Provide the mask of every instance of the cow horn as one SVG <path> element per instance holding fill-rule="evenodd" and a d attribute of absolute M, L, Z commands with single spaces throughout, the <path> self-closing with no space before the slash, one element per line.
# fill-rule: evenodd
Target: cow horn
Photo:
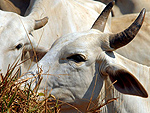
<path fill-rule="evenodd" d="M 48 17 L 44 17 L 44 18 L 39 20 L 35 20 L 35 25 L 34 30 L 36 30 L 43 27 L 44 26 L 45 26 L 48 21 Z"/>
<path fill-rule="evenodd" d="M 97 29 L 101 31 L 102 32 L 103 32 L 108 18 L 109 14 L 111 11 L 111 10 L 115 3 L 115 1 L 110 2 L 107 6 L 106 6 L 97 19 L 94 23 L 92 27 L 92 29 Z"/>
<path fill-rule="evenodd" d="M 110 35 L 109 39 L 110 47 L 114 49 L 117 49 L 123 46 L 124 46 L 134 39 L 134 38 L 138 32 L 141 27 L 145 16 L 145 11 L 146 13 L 145 7 L 140 13 L 139 15 L 133 23 L 126 29 L 122 32 L 115 34 Z"/>

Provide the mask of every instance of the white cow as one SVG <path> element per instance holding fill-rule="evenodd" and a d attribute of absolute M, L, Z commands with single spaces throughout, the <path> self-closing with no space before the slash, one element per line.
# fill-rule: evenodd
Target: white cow
<path fill-rule="evenodd" d="M 146 113 L 150 112 L 150 99 L 144 98 L 140 98 L 149 96 L 144 88 L 145 87 L 150 92 L 149 77 L 149 68 L 147 67 L 127 59 L 114 52 L 113 51 L 129 43 L 134 37 L 137 33 L 140 28 L 144 18 L 145 10 L 142 10 L 139 16 L 134 22 L 131 26 L 122 32 L 116 34 L 104 33 L 103 30 L 105 26 L 100 24 L 106 21 L 103 21 L 106 15 L 104 10 L 104 12 L 93 25 L 92 29 L 81 32 L 77 32 L 66 35 L 59 39 L 54 43 L 49 51 L 30 71 L 26 77 L 30 77 L 40 74 L 43 78 L 39 88 L 39 92 L 43 92 L 44 89 L 48 89 L 48 94 L 51 90 L 51 94 L 60 99 L 61 101 L 68 102 L 79 109 L 81 112 L 85 112 L 91 109 L 86 110 L 87 107 L 90 100 L 92 101 L 90 107 L 90 108 L 95 105 L 103 99 L 108 97 L 112 98 L 115 97 L 119 97 L 118 102 L 115 101 L 111 106 L 107 106 L 101 111 L 105 113 L 108 112 L 119 112 L 124 113 L 128 112 L 135 113 Z M 119 91 L 115 90 L 111 93 L 109 93 L 109 89 L 107 89 L 109 85 L 107 82 L 109 79 L 113 82 L 118 81 L 113 85 Z M 67 106 L 62 107 L 62 112 L 68 113 L 77 112 L 76 109 L 66 105 Z M 128 94 L 131 96 L 122 95 L 121 93 Z M 106 11 L 108 14 L 107 8 L 111 8 L 109 6 L 111 2 L 106 9 Z M 38 77 L 36 76 L 36 82 L 38 82 Z M 36 84 L 32 86 L 33 89 Z M 105 81 L 105 87 L 103 85 Z M 130 95 L 138 95 L 136 96 L 132 96 Z M 142 96 L 138 98 L 137 96 Z M 118 91 L 121 92 L 118 94 Z M 102 25 L 99 27 L 98 25 Z M 41 70 L 39 74 L 40 68 Z M 139 83 L 138 78 L 140 81 Z M 142 83 L 144 87 L 141 84 Z"/>
<path fill-rule="evenodd" d="M 78 31 L 82 31 L 90 29 L 93 23 L 104 8 L 106 6 L 102 3 L 97 2 L 90 0 L 83 1 L 81 0 L 42 0 L 42 3 L 41 0 L 31 0 L 31 2 L 29 8 L 25 14 L 33 18 L 38 19 L 42 18 L 46 16 L 49 18 L 49 22 L 48 23 L 44 28 L 37 31 L 34 31 L 32 34 L 37 38 L 40 40 L 40 45 L 47 47 L 45 48 L 50 48 L 50 47 L 56 39 L 66 34 Z M 110 29 L 108 25 L 107 25 L 106 30 L 108 33 Z M 110 23 L 111 19 L 109 17 L 109 25 Z M 47 44 L 44 43 L 47 42 Z"/>
<path fill-rule="evenodd" d="M 33 36 L 31 34 L 32 31 L 38 29 L 42 27 L 46 24 L 48 19 L 46 18 L 37 21 L 29 17 L 22 17 L 17 14 L 11 12 L 7 12 L 3 11 L 0 10 L 0 41 L 1 39 L 0 44 L 0 66 L 1 72 L 5 74 L 9 64 L 12 64 L 16 61 L 14 60 L 20 59 L 20 58 L 22 55 L 22 51 L 24 50 L 28 50 L 28 51 L 32 50 L 32 46 L 34 47 L 35 49 L 37 46 L 37 45 L 34 40 Z M 41 49 L 37 49 L 38 52 L 42 51 L 42 47 Z M 32 45 L 31 47 L 30 41 L 31 43 L 32 41 Z"/>
<path fill-rule="evenodd" d="M 84 1 L 66 0 L 31 0 L 31 3 L 27 12 L 26 13 L 26 17 L 23 17 L 14 13 L 10 12 L 2 11 L 0 9 L 0 48 L 1 46 L 0 53 L 0 68 L 1 72 L 5 74 L 7 69 L 8 65 L 13 63 L 17 58 L 20 59 L 22 55 L 22 61 L 29 58 L 29 54 L 25 51 L 30 51 L 31 56 L 33 52 L 32 48 L 33 48 L 37 51 L 38 55 L 41 55 L 41 53 L 45 54 L 55 40 L 61 36 L 65 34 L 77 31 L 81 31 L 89 29 L 93 25 L 91 24 L 95 21 L 99 14 L 105 6 L 104 4 L 92 1 L 82 2 Z M 28 61 L 23 64 L 22 69 L 23 67 L 22 72 L 25 72 L 29 68 L 31 63 L 29 59 Z M 41 21 L 37 21 L 35 20 L 40 20 L 42 17 L 43 19 Z M 23 49 L 25 50 L 24 54 L 22 54 Z M 109 28 L 107 27 L 106 31 L 109 31 Z M 44 27 L 43 29 L 38 29 L 42 27 L 45 26 Z M 48 23 L 47 24 L 48 18 L 50 18 Z M 32 41 L 32 47 L 30 44 Z M 48 25 L 44 26 L 45 24 L 46 24 Z M 49 17 L 45 18 L 43 17 Z"/>

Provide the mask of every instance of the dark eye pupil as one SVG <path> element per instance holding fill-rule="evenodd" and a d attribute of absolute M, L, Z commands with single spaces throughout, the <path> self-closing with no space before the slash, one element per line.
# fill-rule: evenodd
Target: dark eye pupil
<path fill-rule="evenodd" d="M 22 46 L 22 44 L 18 44 L 16 47 L 16 49 L 18 49 L 19 50 Z"/>
<path fill-rule="evenodd" d="M 66 58 L 69 60 L 71 60 L 77 63 L 86 61 L 81 55 L 77 54 L 75 55 L 73 55 L 69 57 Z"/>

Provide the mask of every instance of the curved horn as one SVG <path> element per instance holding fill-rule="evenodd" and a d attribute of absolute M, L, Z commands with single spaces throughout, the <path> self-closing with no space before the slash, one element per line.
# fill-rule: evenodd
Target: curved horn
<path fill-rule="evenodd" d="M 92 29 L 97 29 L 101 31 L 102 32 L 103 32 L 108 18 L 109 14 L 111 11 L 111 10 L 115 3 L 115 1 L 110 2 L 107 6 L 106 6 L 97 19 L 94 23 L 92 27 Z"/>
<path fill-rule="evenodd" d="M 44 26 L 45 26 L 48 21 L 48 17 L 44 17 L 44 18 L 39 20 L 35 20 L 35 25 L 34 30 L 36 30 L 43 27 Z"/>
<path fill-rule="evenodd" d="M 145 7 L 140 13 L 139 15 L 133 23 L 126 29 L 122 32 L 115 34 L 110 35 L 109 39 L 110 47 L 114 49 L 117 49 L 123 46 L 124 46 L 134 39 L 135 36 L 138 32 L 141 27 L 145 16 L 145 11 L 146 13 Z"/>

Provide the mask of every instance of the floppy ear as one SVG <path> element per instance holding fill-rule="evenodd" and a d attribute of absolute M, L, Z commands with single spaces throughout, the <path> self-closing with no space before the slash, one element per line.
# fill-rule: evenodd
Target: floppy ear
<path fill-rule="evenodd" d="M 145 97 L 145 98 L 149 96 L 148 95 L 146 91 L 139 81 L 128 71 L 122 67 L 117 65 L 109 65 L 105 68 L 105 72 L 108 74 L 111 81 L 114 82 L 117 80 L 117 81 L 118 82 L 114 83 L 114 87 L 120 92 L 126 94 L 134 95 L 138 96 Z"/>

